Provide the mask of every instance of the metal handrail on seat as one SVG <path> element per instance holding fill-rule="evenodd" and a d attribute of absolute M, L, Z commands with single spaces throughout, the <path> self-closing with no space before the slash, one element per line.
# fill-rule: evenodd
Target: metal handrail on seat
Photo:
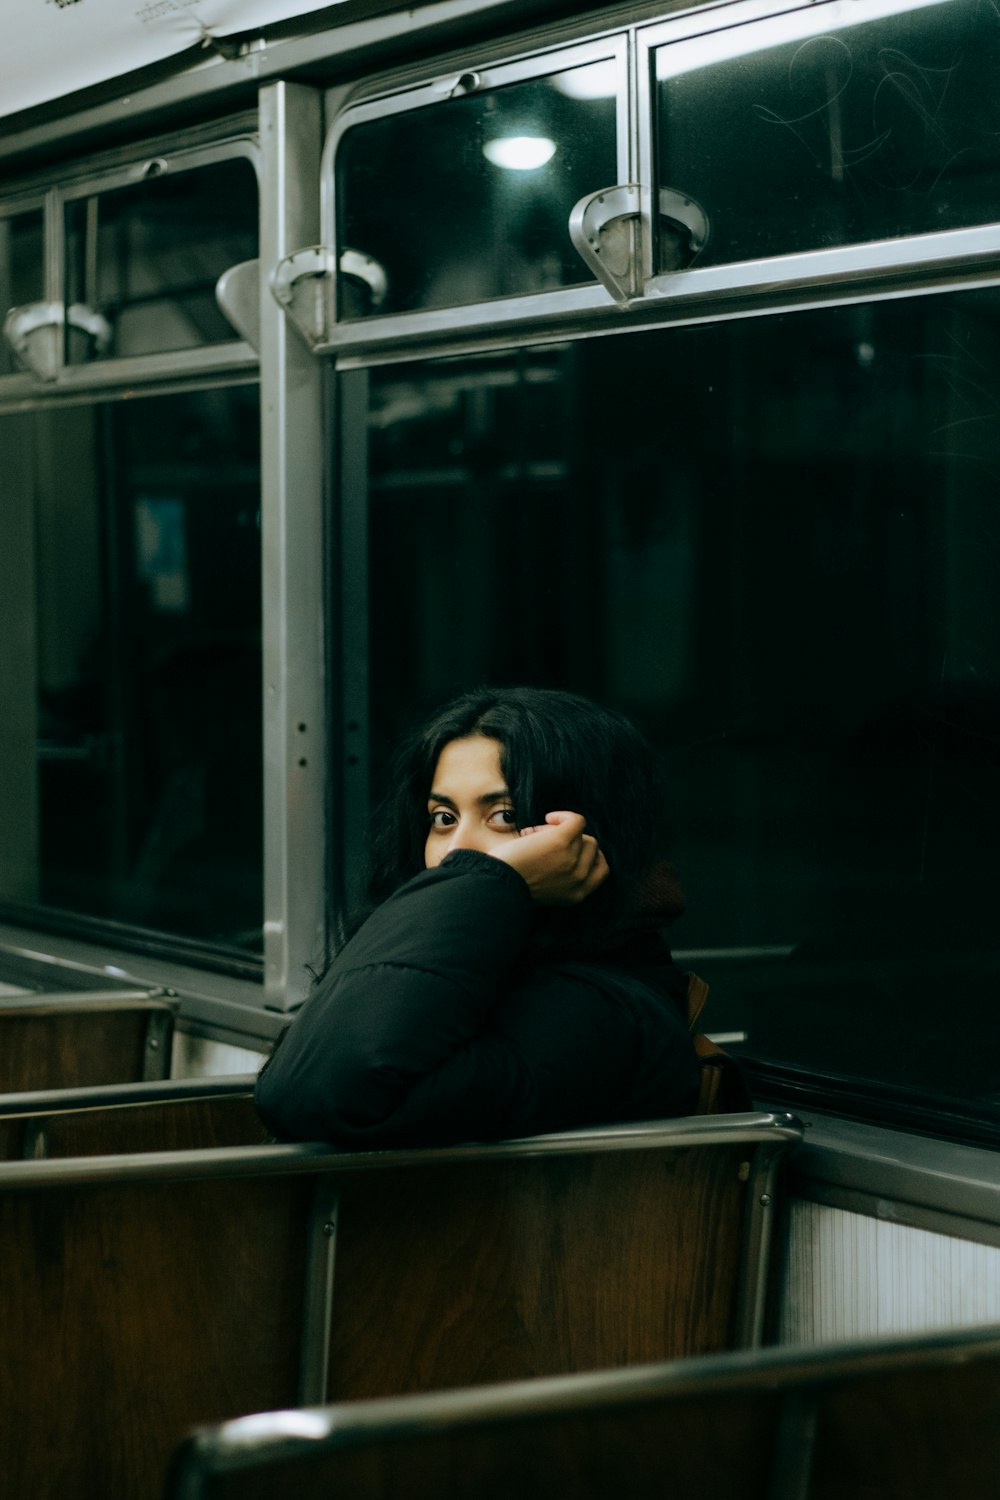
<path fill-rule="evenodd" d="M 492 1500 L 517 1492 L 524 1500 L 571 1491 L 581 1500 L 613 1493 L 625 1500 L 661 1491 L 676 1500 L 699 1500 L 707 1493 L 799 1500 L 856 1493 L 909 1495 L 915 1500 L 935 1500 L 952 1487 L 986 1500 L 1000 1471 L 1000 1440 L 990 1396 L 1000 1370 L 1000 1325 L 915 1336 L 911 1334 L 814 1348 L 789 1347 L 727 1353 L 618 1370 L 387 1399 L 254 1414 L 191 1434 L 173 1457 L 168 1500 L 215 1500 L 217 1481 L 251 1494 L 281 1492 L 284 1473 L 294 1474 L 298 1500 L 350 1492 L 366 1460 L 377 1453 L 381 1495 L 395 1493 L 394 1479 L 405 1472 L 412 1500 L 462 1500 L 470 1493 Z"/>

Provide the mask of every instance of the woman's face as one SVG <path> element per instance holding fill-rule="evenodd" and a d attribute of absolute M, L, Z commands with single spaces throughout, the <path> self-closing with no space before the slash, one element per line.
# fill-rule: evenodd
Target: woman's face
<path fill-rule="evenodd" d="M 500 767 L 500 744 L 485 736 L 471 736 L 449 742 L 439 756 L 428 798 L 428 832 L 425 847 L 425 866 L 433 869 L 453 850 L 463 849 L 487 852 L 519 835 L 511 800 Z"/>

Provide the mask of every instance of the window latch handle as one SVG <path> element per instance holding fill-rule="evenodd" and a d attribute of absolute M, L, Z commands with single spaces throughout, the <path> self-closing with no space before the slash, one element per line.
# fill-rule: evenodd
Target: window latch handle
<path fill-rule="evenodd" d="M 575 249 L 617 302 L 626 304 L 641 293 L 641 272 L 639 235 L 640 213 L 640 185 L 631 183 L 617 185 L 586 195 L 576 203 L 569 217 L 569 235 Z"/>
<path fill-rule="evenodd" d="M 569 218 L 569 234 L 575 249 L 617 302 L 625 304 L 642 295 L 641 192 L 638 184 L 616 185 L 585 196 L 574 207 Z M 661 187 L 657 199 L 662 270 L 686 270 L 708 243 L 711 223 L 703 207 L 689 195 L 677 189 Z"/>
<path fill-rule="evenodd" d="M 55 381 L 63 363 L 63 343 L 64 327 L 76 330 L 91 339 L 96 353 L 103 353 L 110 345 L 112 334 L 111 324 L 103 314 L 83 304 L 75 303 L 67 307 L 58 302 L 38 302 L 13 308 L 8 312 L 3 325 L 4 337 L 20 362 L 40 380 Z"/>

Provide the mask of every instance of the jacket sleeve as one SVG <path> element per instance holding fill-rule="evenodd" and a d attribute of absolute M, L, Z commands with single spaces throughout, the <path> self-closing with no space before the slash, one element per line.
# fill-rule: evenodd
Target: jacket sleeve
<path fill-rule="evenodd" d="M 356 1149 L 439 1139 L 441 1127 L 425 1116 L 451 1118 L 451 1140 L 475 1136 L 477 1122 L 460 1120 L 469 1089 L 486 1091 L 493 1101 L 511 1100 L 531 1088 L 516 1049 L 484 1033 L 487 1018 L 519 964 L 535 918 L 526 882 L 507 865 L 484 854 L 462 850 L 410 881 L 374 912 L 337 957 L 288 1030 L 257 1081 L 257 1106 L 272 1132 L 285 1139 L 330 1140 Z"/>
<path fill-rule="evenodd" d="M 326 1140 L 351 1150 L 486 1141 L 605 1122 L 673 1116 L 691 1107 L 698 1071 L 684 1022 L 671 1000 L 635 976 L 593 965 L 525 962 L 536 913 L 526 884 L 512 868 L 484 854 L 464 851 L 412 880 L 374 913 L 338 957 L 283 1038 L 258 1080 L 257 1105 L 270 1130 L 283 1139 Z"/>

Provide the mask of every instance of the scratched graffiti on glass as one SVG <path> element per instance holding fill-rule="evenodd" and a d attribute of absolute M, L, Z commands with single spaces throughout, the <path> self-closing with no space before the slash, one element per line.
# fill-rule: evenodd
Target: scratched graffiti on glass
<path fill-rule="evenodd" d="M 994 86 L 1000 61 L 1000 14 L 977 0 L 949 0 L 865 21 L 867 7 L 826 6 L 661 47 L 657 50 L 657 155 L 660 184 L 689 192 L 708 212 L 713 232 L 699 264 L 719 263 L 972 226 L 1000 219 L 1000 91 Z"/>

